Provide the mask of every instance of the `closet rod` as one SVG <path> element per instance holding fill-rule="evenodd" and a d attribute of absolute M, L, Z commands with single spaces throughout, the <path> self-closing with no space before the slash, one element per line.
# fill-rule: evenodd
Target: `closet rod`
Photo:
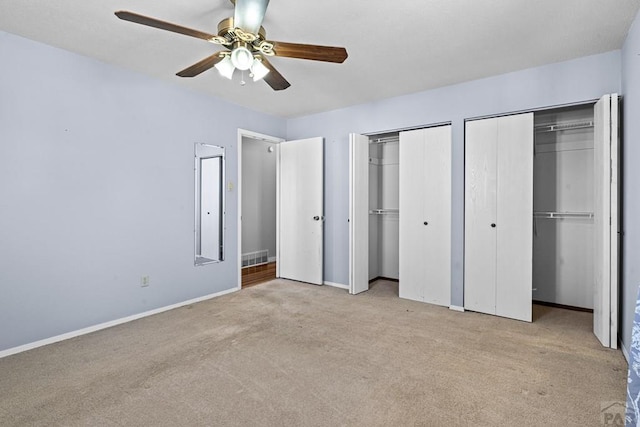
<path fill-rule="evenodd" d="M 585 120 L 581 121 L 561 122 L 558 123 L 539 125 L 535 126 L 535 132 L 552 132 L 569 130 L 586 128 L 590 128 L 594 127 L 594 122 L 591 120 Z"/>
<path fill-rule="evenodd" d="M 545 212 L 534 212 L 534 217 L 537 218 L 557 219 L 578 218 L 593 218 L 594 215 L 593 212 L 552 212 L 549 211 Z"/>
<path fill-rule="evenodd" d="M 376 214 L 380 215 L 385 214 L 398 214 L 400 210 L 396 209 L 371 209 L 373 210 L 369 210 L 369 214 Z"/>

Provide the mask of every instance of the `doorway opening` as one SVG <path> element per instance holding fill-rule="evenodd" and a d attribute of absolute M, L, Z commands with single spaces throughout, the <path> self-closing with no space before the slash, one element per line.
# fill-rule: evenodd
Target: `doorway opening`
<path fill-rule="evenodd" d="M 369 263 L 369 287 L 384 286 L 392 290 L 398 297 L 399 264 L 399 132 L 394 132 L 369 136 Z"/>
<path fill-rule="evenodd" d="M 277 190 L 278 144 L 284 140 L 278 138 L 239 129 L 238 140 L 239 188 L 238 192 L 239 204 L 239 236 L 238 240 L 239 254 L 239 287 L 244 288 L 268 281 L 276 278 L 277 254 Z"/>
<path fill-rule="evenodd" d="M 537 112 L 534 116 L 534 167 L 533 188 L 534 224 L 533 251 L 533 302 L 593 312 L 593 287 L 595 247 L 594 204 L 594 116 L 592 104 Z"/>

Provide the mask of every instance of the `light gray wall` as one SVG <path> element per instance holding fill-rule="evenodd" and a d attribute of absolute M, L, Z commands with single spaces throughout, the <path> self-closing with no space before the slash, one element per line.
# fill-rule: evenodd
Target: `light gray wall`
<path fill-rule="evenodd" d="M 348 283 L 348 133 L 381 133 L 385 131 L 450 121 L 452 125 L 452 304 L 463 306 L 464 150 L 464 118 L 527 110 L 595 99 L 606 93 L 619 92 L 621 71 L 620 50 L 601 54 L 487 78 L 451 86 L 289 120 L 287 124 L 287 139 L 296 139 L 317 136 L 325 136 L 325 213 L 325 280 L 344 284 Z"/>
<path fill-rule="evenodd" d="M 276 136 L 285 136 L 285 120 L 258 113 L 72 53 L 0 32 L 0 170 L 0 351 L 67 332 L 235 287 L 238 283 L 236 191 L 227 192 L 226 239 L 226 262 L 194 268 L 194 142 L 201 142 L 225 146 L 227 181 L 237 182 L 237 128 L 241 128 Z M 140 288 L 140 277 L 150 275 L 150 287 Z"/>
<path fill-rule="evenodd" d="M 640 12 L 635 19 L 622 50 L 622 92 L 624 97 L 623 102 L 623 150 L 622 154 L 623 180 L 623 227 L 624 235 L 622 241 L 622 282 L 621 291 L 622 303 L 621 328 L 623 343 L 628 350 L 631 343 L 631 333 L 635 308 L 635 303 L 640 283 L 640 219 L 640 191 L 638 187 L 640 180 L 640 169 L 637 165 L 640 161 L 640 98 Z"/>
<path fill-rule="evenodd" d="M 277 154 L 275 150 L 277 144 L 259 140 L 243 137 L 242 146 L 242 253 L 245 253 L 268 249 L 270 257 L 276 257 L 276 180 Z M 268 151 L 269 146 L 273 148 L 273 152 Z"/>

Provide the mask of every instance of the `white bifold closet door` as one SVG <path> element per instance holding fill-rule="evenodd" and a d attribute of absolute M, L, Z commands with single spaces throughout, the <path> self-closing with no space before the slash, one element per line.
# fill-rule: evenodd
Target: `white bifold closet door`
<path fill-rule="evenodd" d="M 280 161 L 278 176 L 278 203 L 277 208 L 278 224 L 277 247 L 278 257 L 277 268 L 278 277 L 321 285 L 323 281 L 323 223 L 324 219 L 323 200 L 323 138 L 311 138 L 279 143 Z"/>
<path fill-rule="evenodd" d="M 595 189 L 594 208 L 595 242 L 594 271 L 594 334 L 605 347 L 617 348 L 618 288 L 618 173 L 618 94 L 603 96 L 594 106 L 594 185 Z"/>
<path fill-rule="evenodd" d="M 478 120 L 468 121 L 465 128 L 465 236 L 464 305 L 465 309 L 531 322 L 532 290 L 533 166 L 533 113 Z"/>
<path fill-rule="evenodd" d="M 369 138 L 363 135 L 355 134 L 350 134 L 349 148 L 350 176 L 349 189 L 350 193 L 349 202 L 349 263 L 350 267 L 349 288 L 350 294 L 357 294 L 369 290 Z"/>
<path fill-rule="evenodd" d="M 485 313 L 495 314 L 497 262 L 495 258 L 497 245 L 496 230 L 491 225 L 496 223 L 497 211 L 497 121 L 490 119 L 467 122 L 465 126 L 465 212 L 464 271 L 464 309 Z"/>
<path fill-rule="evenodd" d="M 399 155 L 399 297 L 445 306 L 450 306 L 451 283 L 451 125 L 443 126 L 404 132 L 400 132 Z"/>

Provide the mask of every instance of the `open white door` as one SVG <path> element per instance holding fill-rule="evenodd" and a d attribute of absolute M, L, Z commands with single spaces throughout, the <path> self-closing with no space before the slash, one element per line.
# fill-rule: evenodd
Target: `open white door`
<path fill-rule="evenodd" d="M 350 172 L 349 181 L 349 266 L 350 270 L 349 283 L 349 294 L 357 294 L 369 290 L 369 184 L 369 138 L 365 136 L 356 134 L 350 134 L 349 147 Z"/>
<path fill-rule="evenodd" d="M 594 106 L 594 185 L 595 189 L 594 210 L 595 240 L 594 273 L 594 333 L 605 347 L 617 348 L 617 311 L 618 263 L 617 259 L 618 237 L 618 173 L 617 169 L 618 161 L 618 95 L 604 95 Z"/>
<path fill-rule="evenodd" d="M 323 223 L 324 219 L 323 200 L 323 138 L 317 138 L 282 142 L 279 147 L 280 157 L 278 196 L 278 275 L 282 278 L 322 285 L 323 281 Z"/>

